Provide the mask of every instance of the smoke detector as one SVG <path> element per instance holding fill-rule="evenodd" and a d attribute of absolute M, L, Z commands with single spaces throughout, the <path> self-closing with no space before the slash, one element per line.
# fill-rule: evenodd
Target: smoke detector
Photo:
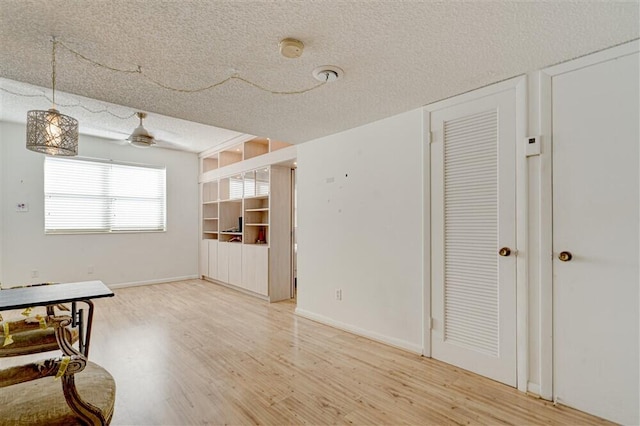
<path fill-rule="evenodd" d="M 297 58 L 301 56 L 304 48 L 304 44 L 300 41 L 295 39 L 290 38 L 286 38 L 281 40 L 279 44 L 280 53 L 287 58 Z"/>
<path fill-rule="evenodd" d="M 313 70 L 312 75 L 318 80 L 326 83 L 333 82 L 343 76 L 344 72 L 341 68 L 334 66 L 328 65 L 318 67 Z"/>

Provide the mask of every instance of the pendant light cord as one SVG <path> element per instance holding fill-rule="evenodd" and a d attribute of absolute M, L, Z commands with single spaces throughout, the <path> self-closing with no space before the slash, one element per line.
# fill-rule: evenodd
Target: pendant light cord
<path fill-rule="evenodd" d="M 178 88 L 159 81 L 147 74 L 143 69 L 141 65 L 136 65 L 134 70 L 131 68 L 127 69 L 117 68 L 101 63 L 82 54 L 61 41 L 57 41 L 54 37 L 53 41 L 54 45 L 58 44 L 81 60 L 91 63 L 95 66 L 116 72 L 130 74 L 137 74 L 148 81 L 164 89 L 181 93 L 197 93 L 206 91 L 222 85 L 232 80 L 238 80 L 262 91 L 276 95 L 297 95 L 309 92 L 325 85 L 326 81 L 304 89 L 292 91 L 280 91 L 267 88 L 245 78 L 237 74 L 234 74 L 224 79 L 202 87 L 193 89 L 185 88 Z"/>
<path fill-rule="evenodd" d="M 125 116 L 116 114 L 112 112 L 107 108 L 97 109 L 92 109 L 78 102 L 75 103 L 63 104 L 58 103 L 57 106 L 67 108 L 81 108 L 90 113 L 95 114 L 105 113 L 110 115 L 117 119 L 126 120 L 131 118 L 135 116 L 136 112 L 131 113 Z M 35 94 L 30 94 L 20 93 L 7 89 L 3 87 L 0 87 L 0 91 L 16 96 L 28 98 L 42 98 L 46 99 L 49 103 L 53 103 L 53 99 L 43 92 Z"/>
<path fill-rule="evenodd" d="M 157 80 L 145 73 L 140 65 L 136 65 L 136 69 L 122 69 L 113 67 L 99 62 L 86 56 L 70 47 L 63 42 L 58 40 L 55 36 L 51 38 L 52 46 L 52 57 L 51 61 L 52 69 L 52 97 L 50 98 L 43 92 L 36 94 L 29 94 L 19 93 L 0 86 L 0 91 L 21 97 L 40 97 L 44 98 L 53 104 L 53 108 L 56 109 L 56 101 L 55 97 L 56 85 L 56 53 L 59 46 L 67 50 L 79 59 L 99 67 L 115 72 L 130 74 L 137 74 L 148 81 L 164 89 L 175 92 L 186 93 L 198 93 L 213 89 L 234 80 L 240 81 L 262 91 L 275 95 L 298 95 L 306 93 L 319 88 L 327 84 L 328 79 L 308 88 L 294 91 L 284 91 L 272 90 L 247 79 L 241 76 L 236 73 L 226 78 L 203 87 L 193 89 L 173 87 Z M 87 107 L 79 102 L 69 104 L 63 104 L 57 105 L 63 107 L 79 107 L 93 114 L 106 113 L 116 118 L 124 120 L 129 119 L 137 114 L 135 112 L 125 116 L 119 115 L 112 112 L 108 108 L 96 109 L 92 109 Z"/>
<path fill-rule="evenodd" d="M 57 42 L 55 37 L 52 37 L 52 58 L 51 62 L 52 66 L 52 99 L 53 109 L 56 109 L 55 97 L 56 73 L 56 52 Z"/>

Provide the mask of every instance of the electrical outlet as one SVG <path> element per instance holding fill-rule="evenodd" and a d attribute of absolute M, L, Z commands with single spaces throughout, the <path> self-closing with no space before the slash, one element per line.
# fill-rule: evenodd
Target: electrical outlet
<path fill-rule="evenodd" d="M 29 210 L 29 205 L 26 203 L 17 203 L 16 206 L 16 211 L 19 212 L 28 212 Z"/>
<path fill-rule="evenodd" d="M 32 270 L 31 272 L 31 276 L 32 278 L 36 278 L 40 275 L 39 274 L 38 270 Z"/>
<path fill-rule="evenodd" d="M 93 265 L 89 265 L 87 269 L 87 273 L 89 274 L 93 274 L 94 272 L 94 267 Z"/>
<path fill-rule="evenodd" d="M 335 292 L 335 299 L 339 301 L 343 300 L 342 299 L 342 290 L 340 289 L 336 289 Z"/>

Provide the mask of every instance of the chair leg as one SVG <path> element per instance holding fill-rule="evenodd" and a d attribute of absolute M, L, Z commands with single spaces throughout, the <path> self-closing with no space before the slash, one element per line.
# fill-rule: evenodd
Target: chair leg
<path fill-rule="evenodd" d="M 109 419 L 105 419 L 100 410 L 96 407 L 82 400 L 78 394 L 75 385 L 75 379 L 73 374 L 69 375 L 64 375 L 62 378 L 62 384 L 64 395 L 68 405 L 72 410 L 80 419 L 85 424 L 93 426 L 105 426 L 109 424 Z"/>

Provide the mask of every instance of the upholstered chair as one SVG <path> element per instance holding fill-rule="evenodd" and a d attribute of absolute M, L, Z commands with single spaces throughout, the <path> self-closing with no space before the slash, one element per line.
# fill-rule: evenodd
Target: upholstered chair
<path fill-rule="evenodd" d="M 115 380 L 104 368 L 88 360 L 73 344 L 78 338 L 77 330 L 70 327 L 71 317 L 67 315 L 48 315 L 44 317 L 32 317 L 18 320 L 1 322 L 0 332 L 4 332 L 4 345 L 0 347 L 0 356 L 7 357 L 12 355 L 11 366 L 0 370 L 0 425 L 71 425 L 75 424 L 108 425 L 113 415 L 115 396 Z M 34 359 L 33 354 L 53 350 L 61 351 L 62 355 L 16 365 L 20 355 L 33 355 L 23 359 Z M 53 307 L 47 307 L 48 313 L 53 313 Z"/>

